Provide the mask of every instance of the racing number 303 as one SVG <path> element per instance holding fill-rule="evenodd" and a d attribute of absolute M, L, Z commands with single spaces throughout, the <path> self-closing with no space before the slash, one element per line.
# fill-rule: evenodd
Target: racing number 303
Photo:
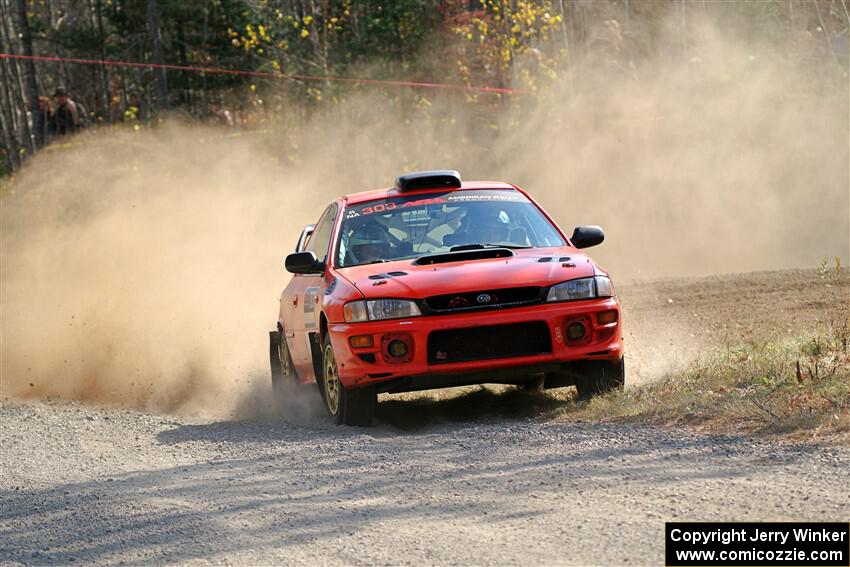
<path fill-rule="evenodd" d="M 387 210 L 391 210 L 397 208 L 397 204 L 392 202 L 384 204 L 377 204 L 370 207 L 366 207 L 361 210 L 361 214 L 366 215 L 383 212 Z"/>

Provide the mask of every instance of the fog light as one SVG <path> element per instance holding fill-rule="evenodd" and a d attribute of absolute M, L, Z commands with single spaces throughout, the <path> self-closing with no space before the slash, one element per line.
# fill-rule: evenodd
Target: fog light
<path fill-rule="evenodd" d="M 408 352 L 408 347 L 406 343 L 400 340 L 394 340 L 389 343 L 387 349 L 389 354 L 393 357 L 397 358 L 401 358 L 406 356 Z"/>
<path fill-rule="evenodd" d="M 570 324 L 567 328 L 566 332 L 569 339 L 574 341 L 583 338 L 585 334 L 585 329 L 584 325 L 578 322 L 575 322 Z"/>
<path fill-rule="evenodd" d="M 415 347 L 413 336 L 409 333 L 391 333 L 380 336 L 380 344 L 382 357 L 385 363 L 392 364 L 404 364 L 408 363 L 413 359 Z"/>
<path fill-rule="evenodd" d="M 616 310 L 610 310 L 606 311 L 600 312 L 597 315 L 597 319 L 599 324 L 606 324 L 616 322 L 618 318 L 618 314 Z"/>
<path fill-rule="evenodd" d="M 373 335 L 357 335 L 349 338 L 350 345 L 354 348 L 368 348 L 374 346 Z"/>

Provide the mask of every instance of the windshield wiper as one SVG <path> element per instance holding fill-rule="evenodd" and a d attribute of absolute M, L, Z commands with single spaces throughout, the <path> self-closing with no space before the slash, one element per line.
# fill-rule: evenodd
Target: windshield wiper
<path fill-rule="evenodd" d="M 485 243 L 487 244 L 474 243 L 472 244 L 468 244 L 453 246 L 448 250 L 451 252 L 490 248 L 524 249 L 532 248 L 530 246 L 520 245 Z"/>

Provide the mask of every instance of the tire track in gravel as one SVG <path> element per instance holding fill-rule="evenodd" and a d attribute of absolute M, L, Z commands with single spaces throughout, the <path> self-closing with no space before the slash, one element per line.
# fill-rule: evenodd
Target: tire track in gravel
<path fill-rule="evenodd" d="M 4 403 L 0 408 L 0 447 L 6 455 L 0 477 L 0 562 L 7 564 L 129 563 L 254 564 L 284 561 L 297 564 L 428 563 L 493 564 L 516 563 L 657 565 L 662 561 L 664 520 L 846 520 L 850 515 L 850 451 L 846 449 L 701 435 L 682 431 L 612 424 L 545 423 L 532 419 L 503 420 L 485 416 L 467 422 L 438 424 L 405 432 L 389 421 L 368 430 L 330 427 L 319 421 L 311 423 L 203 421 L 78 406 Z"/>

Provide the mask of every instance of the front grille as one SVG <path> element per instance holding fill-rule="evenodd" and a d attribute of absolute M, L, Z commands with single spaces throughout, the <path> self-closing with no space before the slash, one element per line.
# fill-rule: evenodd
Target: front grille
<path fill-rule="evenodd" d="M 552 345 L 548 326 L 543 322 L 531 322 L 435 331 L 428 336 L 428 354 L 429 364 L 442 364 L 459 362 L 524 356 L 551 353 Z"/>
<path fill-rule="evenodd" d="M 540 302 L 541 292 L 541 287 L 519 287 L 461 293 L 447 294 L 425 298 L 425 304 L 429 312 L 439 313 L 478 310 L 510 308 L 535 304 Z"/>

